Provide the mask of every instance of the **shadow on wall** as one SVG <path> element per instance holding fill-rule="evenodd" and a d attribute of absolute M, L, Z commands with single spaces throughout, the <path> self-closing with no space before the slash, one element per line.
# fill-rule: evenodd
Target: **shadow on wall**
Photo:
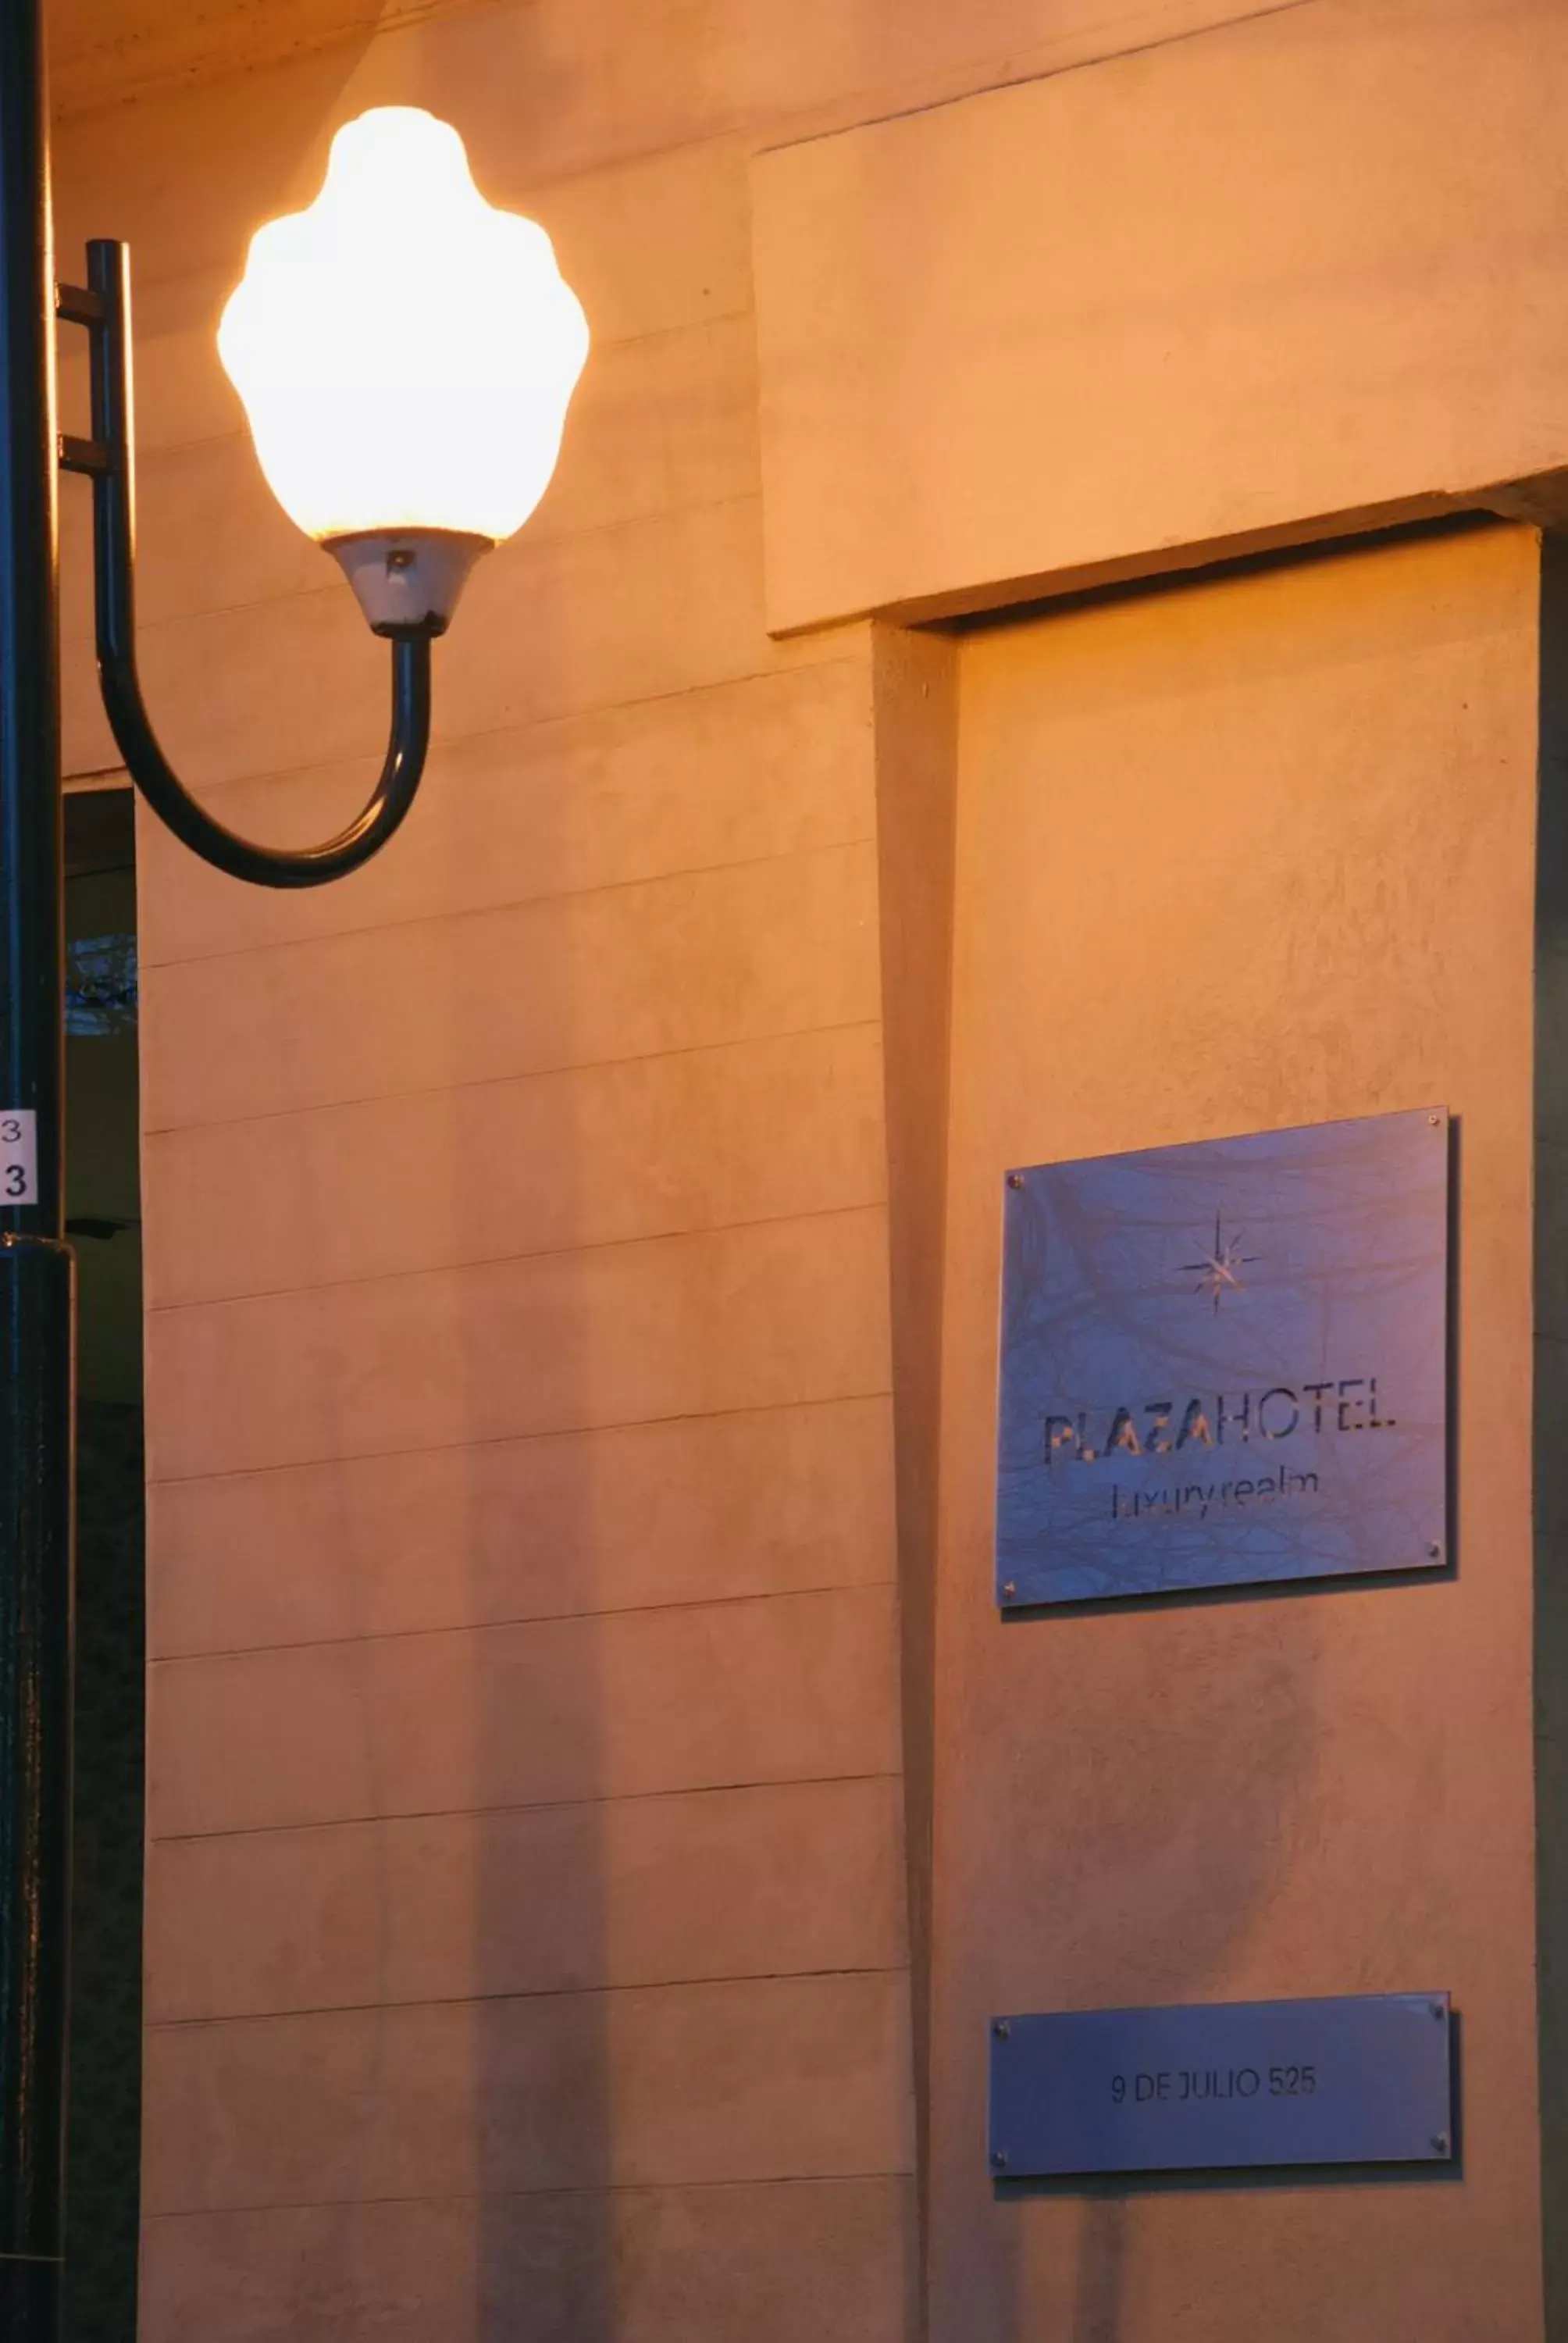
<path fill-rule="evenodd" d="M 1058 1770 L 1050 1809 L 1035 1822 L 1041 1845 L 1028 1901 L 1059 1946 L 1046 2007 L 1091 2007 L 1121 2000 L 1171 2004 L 1229 1999 L 1255 1918 L 1277 1896 L 1289 1839 L 1313 1827 L 1319 1785 L 1319 1640 L 1312 1626 L 1315 1606 L 1296 1585 L 1289 1607 L 1271 1591 L 1138 1606 L 1135 1615 L 1019 1620 L 1002 1630 L 1008 1638 L 1059 1638 L 1039 1656 L 1064 1694 L 1057 1714 L 1077 1747 L 1056 1746 L 1050 1762 Z M 990 2237 L 1002 2239 L 1006 2277 L 999 2290 L 997 2334 L 1021 2338 L 1051 2297 L 1060 2300 L 1071 2343 L 1118 2343 L 1127 2332 L 1134 2228 L 1130 2200 L 1172 2186 L 1211 2191 L 1234 2185 L 1228 2177 L 1118 2180 L 995 2189 Z M 1061 2230 L 1045 2236 L 1030 2221 L 1027 2198 L 1048 2196 L 1074 2201 L 1072 2271 L 1051 2281 L 1041 2265 L 1060 2253 Z M 1103 1669 L 1072 1669 L 1075 1637 L 1121 1638 L 1122 1663 L 1109 1681 Z M 1141 1746 L 1136 1766 L 1118 1762 L 1132 1718 Z"/>
<path fill-rule="evenodd" d="M 550 1424 L 568 1428 L 596 1420 L 596 1363 L 571 1300 L 537 1314 L 524 1307 L 512 1354 L 487 1344 L 487 1312 L 463 1307 L 477 1288 L 437 1275 L 423 1283 L 430 1341 L 424 1367 L 363 1362 L 373 1375 L 441 1373 L 443 1423 L 461 1423 L 477 1444 L 429 1459 L 444 1493 L 439 1544 L 420 1558 L 446 1627 L 404 1642 L 419 1655 L 383 1670 L 385 1617 L 373 1591 L 377 1558 L 353 1509 L 352 1480 L 321 1565 L 353 1574 L 343 1633 L 367 1637 L 359 1729 L 373 1814 L 428 1818 L 378 1841 L 373 1888 L 384 2001 L 368 2014 L 352 2205 L 322 2208 L 307 2312 L 352 2300 L 356 2328 L 376 2304 L 399 2343 L 436 2334 L 463 2343 L 618 2343 L 617 2234 L 640 2213 L 609 2190 L 617 2162 L 610 2043 L 613 1947 L 607 1907 L 601 1674 L 595 1624 L 602 1453 L 591 1440 L 523 1442 L 537 1462 L 498 1468 L 498 1428 L 537 1417 L 547 1385 Z M 470 1145 L 471 1093 L 460 1089 L 419 1099 L 427 1224 L 440 1235 L 410 1257 L 466 1262 L 484 1253 L 504 1195 L 518 1256 L 576 1241 L 572 1156 L 583 1145 L 564 1103 L 542 1212 L 536 1164 Z M 463 1036 L 487 1011 L 449 961 L 436 956 L 410 974 L 427 1027 L 445 1022 L 453 1063 L 466 1061 Z M 321 1188 L 298 1197 L 302 1283 L 340 1255 L 331 1232 L 350 1205 L 327 1165 Z M 323 1452 L 353 1455 L 362 1440 L 353 1375 L 325 1361 L 317 1399 Z M 411 2157 L 431 2193 L 412 2205 L 385 2204 L 387 2129 L 423 2123 L 442 2151 L 438 2171 L 427 2147 Z M 573 1063 L 574 970 L 558 970 L 557 1056 Z M 549 612 L 528 609 L 518 656 L 546 663 L 554 656 Z M 453 825 L 422 824 L 417 808 L 407 835 L 425 857 L 457 852 Z M 469 890 L 454 860 L 451 900 Z"/>

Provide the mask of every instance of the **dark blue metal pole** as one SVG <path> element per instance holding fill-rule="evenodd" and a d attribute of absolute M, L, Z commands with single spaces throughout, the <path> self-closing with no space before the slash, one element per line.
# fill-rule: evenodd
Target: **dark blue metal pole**
<path fill-rule="evenodd" d="M 63 2265 L 63 2159 L 68 1902 L 72 1619 L 74 1270 L 63 1235 L 63 873 L 56 619 L 56 439 L 47 126 L 40 0 L 0 0 L 0 2334 L 6 2343 L 56 2343 Z"/>

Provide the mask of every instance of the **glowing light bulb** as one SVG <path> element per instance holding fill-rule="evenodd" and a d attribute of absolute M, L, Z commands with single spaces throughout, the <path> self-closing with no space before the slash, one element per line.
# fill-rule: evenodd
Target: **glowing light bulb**
<path fill-rule="evenodd" d="M 457 566 L 456 586 L 477 554 L 517 530 L 538 504 L 554 469 L 569 399 L 587 357 L 589 334 L 580 305 L 559 274 L 548 236 L 533 221 L 489 206 L 475 186 L 458 133 L 423 110 L 397 107 L 368 111 L 337 133 L 322 192 L 307 209 L 265 225 L 253 237 L 245 275 L 225 309 L 218 336 L 220 357 L 246 407 L 262 470 L 290 518 L 342 559 L 375 624 L 408 617 L 409 570 Z M 355 566 L 372 559 L 404 593 L 377 617 Z M 429 532 L 467 542 L 431 550 Z"/>

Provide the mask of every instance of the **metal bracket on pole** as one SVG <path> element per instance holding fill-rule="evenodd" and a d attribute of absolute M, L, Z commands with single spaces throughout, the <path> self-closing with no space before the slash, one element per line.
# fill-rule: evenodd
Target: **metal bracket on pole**
<path fill-rule="evenodd" d="M 111 469 L 114 461 L 113 451 L 101 441 L 62 433 L 58 437 L 58 461 L 61 469 L 88 476 L 106 474 Z"/>

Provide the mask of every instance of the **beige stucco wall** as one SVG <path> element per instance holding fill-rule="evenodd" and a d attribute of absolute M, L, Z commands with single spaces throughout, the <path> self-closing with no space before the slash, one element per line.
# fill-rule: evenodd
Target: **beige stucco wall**
<path fill-rule="evenodd" d="M 144 2321 L 146 2337 L 638 2338 L 905 2333 L 912 2128 L 900 1798 L 869 645 L 853 635 L 778 649 L 764 633 L 744 159 L 760 122 L 808 120 L 890 73 L 980 74 L 1010 27 L 736 12 L 677 24 L 662 11 L 471 6 L 323 49 L 65 120 L 55 156 L 63 256 L 87 233 L 128 234 L 138 266 L 144 665 L 171 748 L 226 818 L 298 838 L 339 818 L 373 767 L 384 719 L 385 668 L 332 572 L 270 506 L 211 352 L 211 329 L 254 223 L 310 193 L 335 124 L 377 98 L 428 103 L 460 121 L 486 192 L 544 218 L 591 316 L 597 346 L 554 492 L 528 536 L 488 565 L 437 661 L 437 747 L 426 792 L 394 855 L 320 897 L 248 895 L 143 828 L 152 1644 Z M 67 760 L 112 764 L 86 663 L 85 506 L 66 488 Z M 65 60 L 68 93 L 113 95 L 113 59 Z M 135 15 L 119 25 L 131 84 L 149 55 Z"/>
<path fill-rule="evenodd" d="M 437 737 L 428 784 L 396 847 L 367 872 L 316 896 L 245 890 L 143 824 L 146 1207 L 152 1552 L 145 2294 L 146 2343 L 899 2343 L 918 2330 L 916 2144 L 926 2137 L 941 2343 L 1217 2338 L 1275 2282 L 1279 2333 L 1534 2342 L 1526 1464 L 1503 1410 L 1527 1330 L 1529 800 L 1536 692 L 1533 538 L 1525 529 L 1414 548 L 963 641 L 820 620 L 928 594 L 991 598 L 1082 564 L 1181 566 L 1193 536 L 1252 526 L 1234 503 L 1231 432 L 1175 433 L 1216 375 L 1200 346 L 1171 423 L 1190 502 L 1110 496 L 1126 436 L 1104 402 L 1093 530 L 1063 534 L 1060 478 L 944 433 L 921 336 L 962 270 L 938 270 L 896 204 L 820 210 L 780 277 L 777 195 L 838 135 L 902 113 L 950 144 L 949 184 L 980 191 L 1009 151 L 989 88 L 1120 118 L 1129 88 L 1218 69 L 1243 121 L 1251 85 L 1231 60 L 1349 37 L 1337 0 L 297 0 L 187 22 L 153 1 L 63 8 L 57 153 L 62 267 L 89 233 L 132 237 L 138 269 L 143 649 L 149 694 L 179 761 L 226 819 L 299 839 L 339 820 L 378 757 L 387 683 L 337 575 L 276 511 L 211 347 L 253 224 L 313 191 L 330 130 L 382 100 L 447 114 L 493 199 L 532 211 L 585 298 L 596 348 L 556 483 L 527 533 L 477 575 L 437 659 Z M 1071 1624 L 1075 1708 L 1044 1682 L 1061 1640 L 997 1628 L 983 1566 L 995 1151 L 1013 1158 L 1201 1135 L 1442 1095 L 1467 1118 L 1467 1506 L 1494 1488 L 1454 1586 Z M 979 2154 L 975 2037 L 990 2001 L 1452 1986 L 1488 2046 L 1463 2187 L 992 2206 Z M 1518 146 L 1513 242 L 1473 261 L 1524 287 L 1519 397 L 1550 459 L 1555 266 L 1541 152 Z M 859 265 L 867 220 L 903 239 L 897 315 L 871 307 L 876 379 L 847 366 L 842 432 L 802 438 L 840 313 L 795 299 Z M 112 765 L 87 659 L 85 493 L 65 492 L 66 740 L 75 770 Z M 1327 485 L 1362 442 L 1280 416 L 1269 528 L 1306 536 L 1349 500 Z M 1375 14 L 1395 37 L 1512 71 L 1530 10 L 1416 0 Z M 1099 895 L 1053 882 L 1125 817 L 1145 854 L 1111 921 Z M 1039 303 L 989 364 L 1020 413 L 1032 412 Z M 1215 1882 L 1213 1913 L 1150 1860 L 1183 1830 Z M 1206 2288 L 1242 2206 L 1246 2281 L 1231 2312 Z M 1061 806 L 1039 788 L 1040 744 L 1095 779 Z M 1369 295 L 1317 287 L 1351 346 Z M 1370 439 L 1397 432 L 1392 340 Z M 1070 1053 L 1041 975 L 1076 1002 Z M 1384 1929 L 1363 1877 L 1397 1882 Z"/>
<path fill-rule="evenodd" d="M 985 631 L 961 648 L 938 1626 L 932 2171 L 935 2337 L 1117 2338 L 1117 2343 L 1462 2343 L 1541 2337 L 1541 2188 L 1537 2164 L 1530 1413 L 1533 941 L 1541 563 L 1533 532 L 1502 528 L 1328 558 Z M 1457 1119 L 1455 1576 L 1429 1583 L 1163 1603 L 1002 1622 L 990 1570 L 1001 1181 L 1006 1167 L 1437 1103 Z M 1462 2177 L 1409 2184 L 993 2193 L 985 2169 L 984 2034 L 994 2012 L 1423 1989 L 1453 1993 L 1462 2039 Z"/>
<path fill-rule="evenodd" d="M 798 628 L 869 609 L 981 608 L 1036 580 L 1145 575 L 1171 567 L 1179 550 L 1232 551 L 1485 498 L 1493 484 L 1533 483 L 1507 509 L 1562 502 L 1548 476 L 1568 463 L 1568 320 L 1560 294 L 1568 174 L 1556 128 L 1568 96 L 1568 17 L 1555 0 L 1304 0 L 1191 38 L 789 145 L 759 157 L 753 170 L 771 623 Z"/>

